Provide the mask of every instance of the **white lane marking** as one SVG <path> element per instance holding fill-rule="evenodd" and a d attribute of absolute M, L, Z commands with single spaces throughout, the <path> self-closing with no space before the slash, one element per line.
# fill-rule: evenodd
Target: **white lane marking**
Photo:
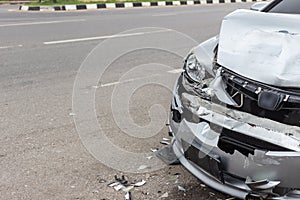
<path fill-rule="evenodd" d="M 37 25 L 45 24 L 49 24 L 64 23 L 74 22 L 78 22 L 87 21 L 84 19 L 77 19 L 75 20 L 69 20 L 55 21 L 51 21 L 35 22 L 20 23 L 8 24 L 0 24 L 0 27 L 4 27 L 19 26 Z"/>
<path fill-rule="evenodd" d="M 193 14 L 198 13 L 200 14 L 212 12 L 209 10 L 198 10 L 196 11 L 183 11 L 173 12 L 169 12 L 157 14 L 153 14 L 151 15 L 155 17 L 166 16 L 180 15 L 182 14 L 186 15 L 187 14 Z M 221 9 L 217 9 L 216 11 L 222 11 Z"/>
<path fill-rule="evenodd" d="M 151 77 L 160 76 L 157 74 L 153 74 L 155 75 L 151 75 L 147 77 L 134 78 L 121 81 L 118 81 L 109 83 L 101 84 L 100 87 L 106 87 L 115 85 L 127 83 L 135 81 L 140 80 Z"/>
<path fill-rule="evenodd" d="M 118 82 L 114 82 L 103 84 L 102 83 L 100 87 L 106 87 L 116 85 L 122 82 L 116 81 Z"/>
<path fill-rule="evenodd" d="M 97 40 L 106 39 L 117 38 L 124 37 L 137 36 L 141 35 L 157 33 L 162 32 L 166 32 L 171 31 L 168 29 L 166 30 L 155 31 L 145 32 L 141 32 L 125 34 L 120 34 L 104 36 L 93 37 L 83 38 L 74 39 L 62 40 L 54 41 L 44 42 L 45 45 L 57 44 L 68 43 L 79 42 L 86 41 Z"/>
<path fill-rule="evenodd" d="M 158 76 L 161 76 L 161 74 L 152 74 L 154 75 L 149 75 L 151 76 L 137 78 L 129 79 L 121 81 L 112 82 L 99 85 L 101 86 L 99 87 L 107 87 L 116 85 L 121 84 L 122 84 L 134 81 L 141 80 L 147 78 Z M 174 74 L 183 72 L 184 70 L 180 68 L 181 69 L 176 69 L 168 71 L 166 72 L 169 73 Z M 95 89 L 99 88 L 98 87 L 98 86 L 96 87 L 94 86 Z"/>
<path fill-rule="evenodd" d="M 15 18 L 17 19 L 11 18 L 6 18 L 4 19 L 0 19 L 0 22 L 4 21 L 2 22 L 13 21 L 19 21 L 34 20 L 38 18 L 25 18 L 19 19 Z"/>
<path fill-rule="evenodd" d="M 4 49 L 13 48 L 15 46 L 0 46 L 0 49 Z"/>
<path fill-rule="evenodd" d="M 19 47 L 23 47 L 23 45 L 17 45 L 15 46 L 0 46 L 0 49 L 6 49 Z"/>
<path fill-rule="evenodd" d="M 155 17 L 166 16 L 174 16 L 179 14 L 177 13 L 165 13 L 163 14 L 159 14 L 151 15 Z"/>

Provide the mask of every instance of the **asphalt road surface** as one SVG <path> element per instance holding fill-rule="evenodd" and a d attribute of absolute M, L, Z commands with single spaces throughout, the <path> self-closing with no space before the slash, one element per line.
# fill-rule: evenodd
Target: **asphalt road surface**
<path fill-rule="evenodd" d="M 250 8 L 250 3 L 224 5 L 188 6 L 161 8 L 142 8 L 111 10 L 65 12 L 25 12 L 13 11 L 17 6 L 0 6 L 0 95 L 0 199 L 124 199 L 124 192 L 115 190 L 107 186 L 117 176 L 125 175 L 129 182 L 147 180 L 144 186 L 132 189 L 132 199 L 157 199 L 164 195 L 168 199 L 225 199 L 229 197 L 205 186 L 180 165 L 168 166 L 162 164 L 150 150 L 163 147 L 160 143 L 163 137 L 168 137 L 167 130 L 164 126 L 171 97 L 171 88 L 180 72 L 183 57 L 191 47 L 217 34 L 223 16 L 238 8 Z M 95 119 L 100 127 L 96 128 L 90 122 Z M 89 101 L 94 102 L 93 109 L 89 107 Z M 178 186 L 182 186 L 186 191 L 178 190 Z M 87 105 L 81 103 L 86 101 Z"/>

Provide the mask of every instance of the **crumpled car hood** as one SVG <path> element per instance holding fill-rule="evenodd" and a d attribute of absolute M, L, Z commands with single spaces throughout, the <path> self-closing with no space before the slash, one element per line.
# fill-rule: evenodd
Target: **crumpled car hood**
<path fill-rule="evenodd" d="M 267 84 L 283 87 L 300 87 L 300 15 L 279 14 L 271 13 L 267 13 L 245 10 L 238 10 L 225 17 L 222 23 L 219 39 L 219 44 L 217 62 L 221 65 L 243 76 Z"/>

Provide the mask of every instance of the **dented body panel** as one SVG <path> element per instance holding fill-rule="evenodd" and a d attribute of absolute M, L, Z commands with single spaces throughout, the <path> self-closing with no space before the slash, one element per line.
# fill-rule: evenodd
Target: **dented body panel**
<path fill-rule="evenodd" d="M 298 53 L 300 59 L 300 51 L 293 51 L 287 47 L 295 47 L 300 41 L 297 34 L 297 28 L 292 28 L 292 21 L 300 17 L 288 16 L 281 20 L 282 27 L 270 22 L 268 17 L 264 23 L 260 20 L 258 25 L 251 22 L 243 24 L 245 21 L 263 19 L 267 14 L 241 10 L 231 14 L 224 19 L 219 37 L 214 37 L 194 48 L 190 53 L 196 56 L 198 64 L 205 69 L 205 78 L 197 82 L 191 79 L 187 70 L 180 75 L 174 87 L 168 126 L 174 138 L 172 142 L 173 149 L 178 159 L 185 167 L 206 184 L 223 192 L 242 199 L 300 199 L 300 176 L 298 168 L 300 164 L 300 120 L 298 98 L 300 99 L 299 86 L 300 82 Z M 238 41 L 238 33 L 246 37 L 245 41 Z M 282 29 L 287 30 L 295 35 L 277 32 Z M 265 33 L 269 38 L 265 40 L 259 40 Z M 292 86 L 293 90 L 285 89 Z M 185 61 L 185 70 L 188 65 Z M 278 14 L 272 14 L 276 18 Z"/>
<path fill-rule="evenodd" d="M 251 79 L 268 84 L 285 87 L 298 87 L 300 84 L 300 53 L 299 49 L 300 39 L 300 15 L 291 15 L 272 13 L 257 12 L 245 10 L 237 10 L 224 18 L 220 32 L 220 39 L 218 51 L 218 63 L 223 66 L 229 68 L 233 71 L 241 75 L 246 76 Z"/>
<path fill-rule="evenodd" d="M 190 164 L 193 170 L 200 170 L 193 161 L 188 160 L 185 154 L 190 147 L 193 146 L 205 155 L 213 154 L 219 156 L 220 166 L 220 172 L 222 176 L 223 181 L 219 180 L 212 176 L 203 169 L 203 173 L 214 180 L 206 182 L 202 177 L 198 177 L 207 184 L 220 190 L 224 188 L 224 192 L 240 198 L 245 198 L 248 194 L 258 191 L 253 191 L 247 186 L 246 181 L 247 177 L 251 177 L 252 180 L 258 180 L 279 181 L 279 188 L 300 188 L 298 168 L 300 164 L 300 140 L 299 127 L 290 126 L 264 118 L 260 118 L 247 113 L 242 112 L 229 109 L 223 105 L 203 99 L 197 95 L 189 93 L 184 86 L 183 74 L 179 80 L 177 91 L 174 91 L 173 110 L 184 110 L 181 122 L 175 122 L 170 114 L 170 124 L 169 128 L 175 137 L 173 145 L 174 150 L 183 163 Z M 219 147 L 220 139 L 225 129 L 236 133 L 254 138 L 260 141 L 265 141 L 278 147 L 282 147 L 282 151 L 270 151 L 266 149 L 255 149 L 253 154 L 249 153 L 247 156 L 237 150 L 230 154 Z M 224 184 L 228 185 L 231 189 L 224 187 Z M 215 181 L 215 184 L 208 184 Z M 189 112 L 190 116 L 185 116 Z M 184 146 L 183 141 L 186 143 Z M 232 190 L 232 193 L 228 192 Z"/>

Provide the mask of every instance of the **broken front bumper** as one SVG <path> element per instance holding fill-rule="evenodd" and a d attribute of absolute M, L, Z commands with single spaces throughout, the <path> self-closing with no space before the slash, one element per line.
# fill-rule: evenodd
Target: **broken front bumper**
<path fill-rule="evenodd" d="M 299 127 L 287 125 L 239 111 L 230 109 L 222 102 L 209 100 L 206 95 L 211 95 L 208 89 L 206 94 L 195 92 L 195 88 L 189 84 L 184 75 L 181 75 L 175 86 L 169 120 L 169 131 L 174 136 L 173 145 L 173 150 L 180 161 L 186 168 L 207 185 L 220 191 L 242 199 L 300 199 L 300 176 L 298 168 L 300 161 L 300 156 L 299 139 L 294 137 L 300 132 Z"/>

